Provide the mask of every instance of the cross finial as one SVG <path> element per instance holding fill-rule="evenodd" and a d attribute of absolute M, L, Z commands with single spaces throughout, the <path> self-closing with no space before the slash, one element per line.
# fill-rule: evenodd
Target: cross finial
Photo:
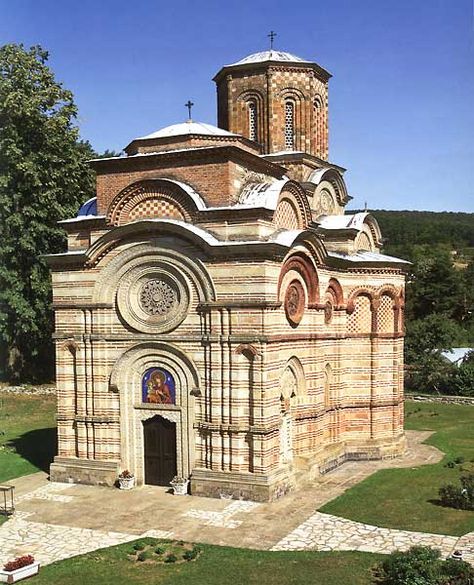
<path fill-rule="evenodd" d="M 185 105 L 188 109 L 188 120 L 191 121 L 191 110 L 194 105 L 195 104 L 191 101 L 189 99 L 188 101 Z"/>
<path fill-rule="evenodd" d="M 268 35 L 267 35 L 270 39 L 270 50 L 274 49 L 273 48 L 273 44 L 274 40 L 277 35 L 272 29 Z"/>

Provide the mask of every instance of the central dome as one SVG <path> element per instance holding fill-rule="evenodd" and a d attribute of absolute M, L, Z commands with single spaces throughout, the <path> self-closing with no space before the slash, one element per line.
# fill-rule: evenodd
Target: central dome
<path fill-rule="evenodd" d="M 254 53 L 238 61 L 226 66 L 234 66 L 255 63 L 269 61 L 290 62 L 309 63 L 311 62 L 301 58 L 290 53 L 286 52 L 271 50 Z"/>

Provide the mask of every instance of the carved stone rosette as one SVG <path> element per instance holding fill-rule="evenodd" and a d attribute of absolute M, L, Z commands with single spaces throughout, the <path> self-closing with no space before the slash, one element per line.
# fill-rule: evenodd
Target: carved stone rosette
<path fill-rule="evenodd" d="M 287 319 L 292 327 L 296 327 L 300 322 L 303 316 L 306 302 L 304 289 L 299 280 L 293 280 L 288 286 L 285 295 L 284 307 Z"/>
<path fill-rule="evenodd" d="M 150 266 L 135 268 L 124 276 L 119 283 L 117 295 L 117 304 L 120 315 L 124 321 L 134 329 L 146 333 L 161 333 L 170 331 L 178 326 L 186 316 L 189 304 L 189 290 L 183 279 L 162 267 Z"/>

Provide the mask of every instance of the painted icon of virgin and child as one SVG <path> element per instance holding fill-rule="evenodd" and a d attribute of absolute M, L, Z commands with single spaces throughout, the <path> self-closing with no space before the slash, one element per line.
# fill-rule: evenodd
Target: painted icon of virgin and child
<path fill-rule="evenodd" d="M 165 372 L 158 369 L 156 369 L 149 372 L 149 376 L 145 376 L 144 382 L 143 395 L 144 401 L 148 403 L 163 404 L 174 404 L 174 382 L 171 376 L 167 376 Z"/>

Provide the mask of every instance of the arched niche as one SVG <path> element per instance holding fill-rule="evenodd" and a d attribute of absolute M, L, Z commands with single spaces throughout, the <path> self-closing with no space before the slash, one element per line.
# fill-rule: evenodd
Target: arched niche
<path fill-rule="evenodd" d="M 135 475 L 139 484 L 144 482 L 144 447 L 143 422 L 156 416 L 160 416 L 176 424 L 176 436 L 177 450 L 176 457 L 178 474 L 188 478 L 195 464 L 195 439 L 193 427 L 195 420 L 196 402 L 201 382 L 197 367 L 189 356 L 173 344 L 150 341 L 133 345 L 119 357 L 113 366 L 109 380 L 109 389 L 115 396 L 112 407 L 120 413 L 121 463 L 122 467 L 131 470 Z M 144 403 L 142 391 L 143 378 L 147 371 L 154 368 L 161 368 L 170 373 L 174 382 L 174 404 L 156 404 Z"/>

